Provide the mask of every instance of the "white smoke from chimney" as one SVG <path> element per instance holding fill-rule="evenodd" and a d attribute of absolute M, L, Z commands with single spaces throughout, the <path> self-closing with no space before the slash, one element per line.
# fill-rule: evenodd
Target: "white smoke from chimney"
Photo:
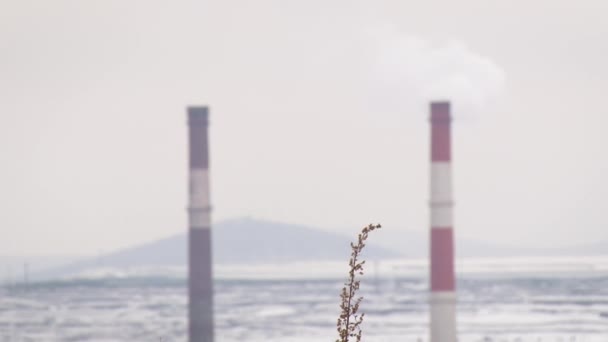
<path fill-rule="evenodd" d="M 437 45 L 417 37 L 397 34 L 386 30 L 380 30 L 369 33 L 369 38 L 373 39 L 375 46 L 372 62 L 373 66 L 371 83 L 372 89 L 372 101 L 381 108 L 388 105 L 393 110 L 402 110 L 404 106 L 413 105 L 420 109 L 432 100 L 449 100 L 453 103 L 456 120 L 471 116 L 475 117 L 500 98 L 505 88 L 505 71 L 491 60 L 471 50 L 461 42 L 453 42 Z"/>

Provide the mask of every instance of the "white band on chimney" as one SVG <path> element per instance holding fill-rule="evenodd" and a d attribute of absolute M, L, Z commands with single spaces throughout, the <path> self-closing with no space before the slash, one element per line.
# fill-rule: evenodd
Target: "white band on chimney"
<path fill-rule="evenodd" d="M 432 162 L 431 165 L 431 190 L 430 188 L 431 201 L 451 202 L 452 198 L 451 163 L 447 162 Z"/>
<path fill-rule="evenodd" d="M 430 299 L 429 299 L 431 303 L 448 304 L 452 303 L 452 304 L 456 303 L 457 297 L 456 293 L 453 291 L 435 291 L 430 293 Z"/>
<path fill-rule="evenodd" d="M 451 204 L 447 205 L 442 205 L 444 204 L 439 205 L 431 203 L 431 227 L 438 228 L 452 228 L 453 224 L 453 209 Z"/>
<path fill-rule="evenodd" d="M 211 207 L 210 209 L 209 186 L 209 173 L 207 169 L 202 169 L 196 168 L 190 170 L 189 191 L 189 219 L 190 227 L 196 229 L 209 229 L 211 221 L 210 216 Z"/>
<path fill-rule="evenodd" d="M 207 169 L 190 169 L 189 190 L 189 203 L 192 208 L 206 208 L 210 206 L 209 191 L 209 173 Z"/>
<path fill-rule="evenodd" d="M 189 211 L 189 227 L 192 229 L 210 229 L 211 225 L 211 214 L 210 216 L 211 209 L 210 207 L 204 208 L 196 208 L 190 207 L 188 211 Z"/>
<path fill-rule="evenodd" d="M 446 342 L 456 342 L 456 338 L 457 334 L 456 329 L 455 315 L 456 307 L 456 294 L 453 292 L 431 292 L 430 299 L 431 304 L 430 308 L 431 312 L 431 336 L 433 337 L 433 341 Z"/>

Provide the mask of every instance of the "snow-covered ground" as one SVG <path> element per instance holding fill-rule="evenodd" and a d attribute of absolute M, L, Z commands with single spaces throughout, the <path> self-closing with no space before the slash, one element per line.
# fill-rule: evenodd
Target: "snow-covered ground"
<path fill-rule="evenodd" d="M 593 256 L 591 257 L 550 257 L 490 258 L 464 258 L 456 261 L 456 270 L 459 278 L 534 278 L 553 277 L 557 278 L 570 277 L 608 277 L 608 256 L 603 257 Z M 322 279 L 342 279 L 346 273 L 347 260 L 342 261 L 273 263 L 249 265 L 237 264 L 220 264 L 214 266 L 214 274 L 217 279 Z M 139 267 L 134 268 L 120 268 L 100 267 L 86 270 L 80 273 L 65 277 L 83 279 L 149 277 L 185 278 L 187 268 L 178 266 L 150 267 Z M 426 278 L 428 274 L 428 259 L 413 258 L 409 259 L 368 260 L 366 266 L 367 277 L 398 278 Z"/>
<path fill-rule="evenodd" d="M 487 260 L 460 264 L 458 320 L 460 341 L 564 341 L 608 342 L 608 276 L 604 258 L 546 260 Z M 183 278 L 135 278 L 128 272 L 122 272 L 117 278 L 32 285 L 27 289 L 22 288 L 0 289 L 0 341 L 185 341 L 186 321 L 186 290 Z M 216 274 L 224 276 L 216 282 L 216 338 L 217 342 L 248 341 L 332 341 L 336 339 L 335 325 L 339 309 L 339 291 L 343 282 L 334 273 L 346 273 L 344 265 L 315 264 L 249 266 L 241 279 L 237 279 L 242 266 L 218 267 Z M 366 315 L 363 325 L 364 341 L 428 341 L 427 280 L 421 275 L 426 267 L 423 262 L 408 262 L 388 261 L 369 265 L 362 281 L 363 309 Z M 276 274 L 277 270 L 286 272 L 283 280 Z M 311 271 L 319 276 L 310 278 Z"/>

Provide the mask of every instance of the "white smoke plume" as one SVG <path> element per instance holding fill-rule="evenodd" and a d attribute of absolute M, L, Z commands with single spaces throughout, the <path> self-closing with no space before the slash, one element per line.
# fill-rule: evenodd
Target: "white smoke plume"
<path fill-rule="evenodd" d="M 395 34 L 382 30 L 370 35 L 376 46 L 373 58 L 372 87 L 373 101 L 380 106 L 390 105 L 394 110 L 413 105 L 417 107 L 432 100 L 451 100 L 454 106 L 457 118 L 476 116 L 490 105 L 499 100 L 505 89 L 505 71 L 488 58 L 472 51 L 460 41 L 437 45 L 416 37 Z"/>

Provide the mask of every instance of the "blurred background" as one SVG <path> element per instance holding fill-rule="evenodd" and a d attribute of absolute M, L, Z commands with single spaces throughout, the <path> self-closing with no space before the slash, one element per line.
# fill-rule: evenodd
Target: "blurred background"
<path fill-rule="evenodd" d="M 603 95 L 608 86 L 606 2 L 600 1 L 401 1 L 149 1 L 0 0 L 0 283 L 0 341 L 64 341 L 185 340 L 185 278 L 187 215 L 187 144 L 186 105 L 210 105 L 210 162 L 218 341 L 270 341 L 325 340 L 334 338 L 341 284 L 347 270 L 348 243 L 366 223 L 381 222 L 384 228 L 370 237 L 364 307 L 369 319 L 363 327 L 370 340 L 427 341 L 429 100 L 452 100 L 456 254 L 459 295 L 459 329 L 462 340 L 551 340 L 602 341 L 608 332 L 608 227 L 606 135 L 602 133 L 608 122 Z"/>

